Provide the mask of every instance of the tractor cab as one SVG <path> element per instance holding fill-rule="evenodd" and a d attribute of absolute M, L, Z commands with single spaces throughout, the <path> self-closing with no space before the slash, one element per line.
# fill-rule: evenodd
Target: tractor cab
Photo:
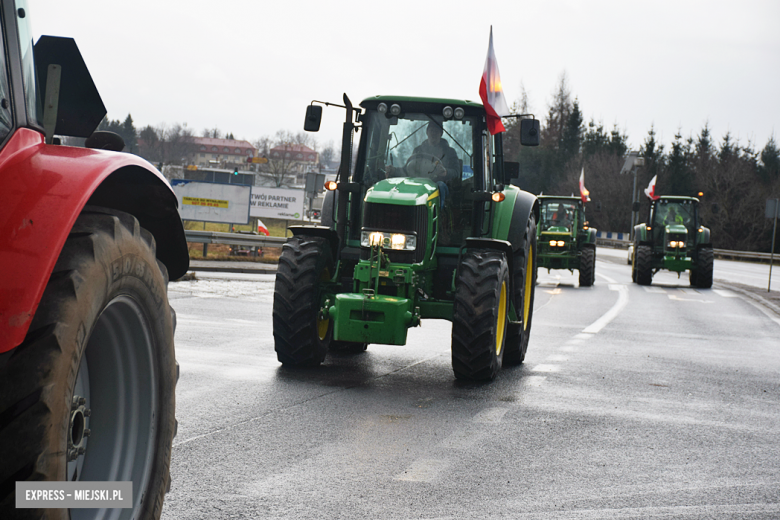
<path fill-rule="evenodd" d="M 690 197 L 664 197 L 653 202 L 650 209 L 649 228 L 654 244 L 668 254 L 684 254 L 688 247 L 693 245 L 695 238 L 695 233 L 698 228 L 698 200 Z"/>

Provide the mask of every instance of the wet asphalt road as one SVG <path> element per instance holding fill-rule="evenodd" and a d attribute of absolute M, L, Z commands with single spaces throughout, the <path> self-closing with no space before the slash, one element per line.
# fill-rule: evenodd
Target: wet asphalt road
<path fill-rule="evenodd" d="M 172 457 L 173 485 L 164 505 L 163 518 L 575 518 L 780 518 L 780 317 L 730 289 L 696 290 L 669 273 L 660 273 L 647 289 L 631 283 L 629 265 L 610 252 L 599 254 L 595 287 L 577 288 L 576 274 L 540 271 L 531 341 L 525 364 L 502 371 L 492 384 L 456 383 L 449 362 L 450 323 L 432 320 L 411 331 L 406 347 L 371 345 L 366 353 L 330 355 L 319 369 L 283 369 L 275 358 L 271 326 L 273 275 L 198 274 L 197 281 L 171 283 L 170 299 L 179 316 L 176 343 L 182 373 L 177 390 L 178 431 Z"/>

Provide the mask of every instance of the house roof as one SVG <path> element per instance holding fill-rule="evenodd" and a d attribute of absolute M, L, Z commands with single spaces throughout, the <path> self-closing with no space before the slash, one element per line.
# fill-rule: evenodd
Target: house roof
<path fill-rule="evenodd" d="M 201 137 L 194 137 L 193 142 L 197 145 L 207 146 L 228 147 L 232 149 L 239 148 L 243 150 L 251 149 L 253 152 L 256 151 L 255 147 L 247 141 L 243 140 L 238 140 L 224 139 Z"/>

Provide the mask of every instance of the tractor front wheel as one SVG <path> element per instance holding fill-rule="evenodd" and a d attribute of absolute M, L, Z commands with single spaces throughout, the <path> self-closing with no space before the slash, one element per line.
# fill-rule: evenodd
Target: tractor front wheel
<path fill-rule="evenodd" d="M 712 288 L 713 276 L 714 258 L 713 249 L 709 247 L 704 247 L 699 249 L 696 268 L 690 271 L 691 284 L 699 288 Z"/>
<path fill-rule="evenodd" d="M 651 285 L 652 281 L 652 250 L 650 246 L 640 245 L 637 249 L 635 254 L 636 256 L 636 282 L 640 285 Z"/>
<path fill-rule="evenodd" d="M 523 362 L 527 351 L 531 329 L 538 267 L 537 262 L 537 244 L 536 225 L 534 216 L 532 213 L 527 223 L 523 246 L 516 251 L 513 259 L 514 269 L 512 289 L 515 309 L 521 323 L 508 323 L 505 351 L 503 362 L 510 365 L 517 365 Z"/>
<path fill-rule="evenodd" d="M 273 333 L 278 361 L 285 365 L 292 366 L 315 366 L 321 364 L 324 359 L 332 337 L 332 325 L 329 319 L 321 319 L 320 310 L 323 303 L 323 284 L 331 279 L 334 262 L 329 243 L 323 237 L 295 236 L 285 243 L 280 257 L 275 283 L 273 310 Z"/>
<path fill-rule="evenodd" d="M 579 285 L 582 287 L 588 287 L 593 285 L 595 281 L 595 264 L 596 252 L 594 247 L 588 247 L 583 248 L 580 260 L 579 275 Z"/>
<path fill-rule="evenodd" d="M 15 481 L 132 481 L 131 508 L 122 510 L 122 518 L 157 519 L 161 514 L 164 495 L 170 484 L 169 472 L 172 442 L 175 432 L 174 404 L 177 373 L 173 340 L 175 317 L 166 296 L 167 270 L 156 258 L 154 239 L 131 214 L 87 205 L 76 220 L 54 268 L 23 344 L 0 357 L 0 510 L 7 511 L 15 518 L 69 518 L 69 512 L 57 509 L 14 509 Z M 105 509 L 79 509 L 78 518 L 104 518 Z"/>
<path fill-rule="evenodd" d="M 501 367 L 504 350 L 508 319 L 507 312 L 509 305 L 509 277 L 506 257 L 497 251 L 481 250 L 472 250 L 464 254 L 456 281 L 456 289 L 453 310 L 452 343 L 452 364 L 455 375 L 458 379 L 477 380 L 489 380 L 494 378 Z"/>

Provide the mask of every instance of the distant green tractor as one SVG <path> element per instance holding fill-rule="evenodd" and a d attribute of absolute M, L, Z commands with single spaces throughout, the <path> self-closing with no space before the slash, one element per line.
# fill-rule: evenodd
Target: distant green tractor
<path fill-rule="evenodd" d="M 338 182 L 327 182 L 321 225 L 291 227 L 294 235 L 284 246 L 276 279 L 273 313 L 275 348 L 279 361 L 288 366 L 319 365 L 329 350 L 363 351 L 369 343 L 405 345 L 408 330 L 428 318 L 452 321 L 452 366 L 457 379 L 492 379 L 503 365 L 523 362 L 530 334 L 536 275 L 536 223 L 540 212 L 536 197 L 509 184 L 519 173 L 519 163 L 504 162 L 501 134 L 489 135 L 484 106 L 461 100 L 379 96 L 364 100 L 357 109 L 343 96 L 347 116 L 343 129 L 342 154 Z M 539 120 L 528 118 L 520 121 L 522 145 L 539 144 Z M 309 105 L 304 129 L 314 131 L 319 128 L 322 106 Z M 362 131 L 353 173 L 352 168 L 352 136 L 358 128 Z"/>
<path fill-rule="evenodd" d="M 632 263 L 632 280 L 640 285 L 650 285 L 654 274 L 663 269 L 680 273 L 689 270 L 690 285 L 701 288 L 708 288 L 712 287 L 714 258 L 709 229 L 701 225 L 698 209 L 699 201 L 695 197 L 663 196 L 651 202 L 648 222 L 635 226 Z"/>
<path fill-rule="evenodd" d="M 579 272 L 579 285 L 583 287 L 592 286 L 595 280 L 596 238 L 596 229 L 589 227 L 585 217 L 584 205 L 580 197 L 544 196 L 539 197 L 541 209 L 538 230 L 538 267 L 549 269 L 567 269 L 573 272 L 576 268 Z"/>

